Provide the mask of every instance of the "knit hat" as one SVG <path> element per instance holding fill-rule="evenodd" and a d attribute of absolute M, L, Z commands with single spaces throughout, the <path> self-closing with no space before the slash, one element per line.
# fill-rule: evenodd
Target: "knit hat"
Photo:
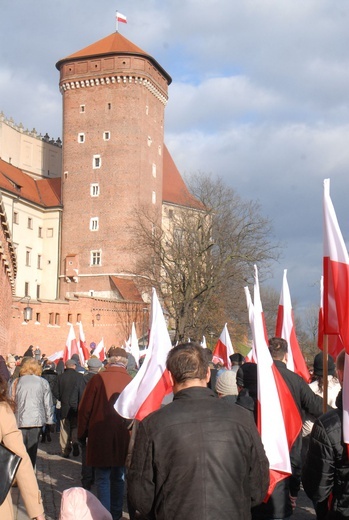
<path fill-rule="evenodd" d="M 223 395 L 238 395 L 237 385 L 236 384 L 236 373 L 230 370 L 224 370 L 217 379 L 216 384 L 216 392 Z"/>
<path fill-rule="evenodd" d="M 101 360 L 95 357 L 91 357 L 87 362 L 88 367 L 90 368 L 97 369 L 101 368 L 103 364 Z"/>
<path fill-rule="evenodd" d="M 314 375 L 320 377 L 324 376 L 323 375 L 323 352 L 319 352 L 315 357 L 314 360 Z M 332 377 L 335 373 L 335 364 L 333 359 L 331 355 L 328 355 L 328 375 L 332 375 Z"/>

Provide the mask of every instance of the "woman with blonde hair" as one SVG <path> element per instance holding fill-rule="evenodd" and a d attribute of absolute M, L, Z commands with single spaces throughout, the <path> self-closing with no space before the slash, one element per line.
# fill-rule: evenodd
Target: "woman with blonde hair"
<path fill-rule="evenodd" d="M 18 427 L 22 432 L 23 440 L 32 463 L 33 467 L 35 467 L 38 444 L 41 428 L 46 424 L 53 424 L 53 415 L 52 396 L 49 384 L 46 380 L 41 377 L 42 368 L 38 361 L 33 358 L 27 358 L 20 367 L 19 378 L 14 380 L 10 388 L 10 397 L 16 402 L 16 416 Z"/>
<path fill-rule="evenodd" d="M 0 442 L 6 447 L 21 457 L 22 459 L 16 474 L 17 484 L 29 517 L 38 520 L 43 520 L 45 519 L 43 506 L 40 493 L 32 465 L 23 442 L 22 435 L 17 427 L 15 416 L 13 412 L 14 406 L 14 402 L 9 399 L 6 394 L 7 386 L 6 380 L 0 375 Z M 3 503 L 0 506 L 0 518 L 3 520 L 14 520 L 14 515 L 12 503 L 11 492 L 9 492 Z"/>

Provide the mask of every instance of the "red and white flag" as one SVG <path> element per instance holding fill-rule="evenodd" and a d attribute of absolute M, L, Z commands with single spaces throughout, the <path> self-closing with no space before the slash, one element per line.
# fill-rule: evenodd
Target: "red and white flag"
<path fill-rule="evenodd" d="M 79 330 L 79 341 L 78 345 L 79 351 L 80 360 L 82 365 L 90 358 L 90 354 L 88 349 L 86 345 L 86 341 L 85 334 L 83 328 L 82 322 L 78 322 Z"/>
<path fill-rule="evenodd" d="M 347 250 L 330 196 L 330 179 L 324 179 L 324 197 L 323 201 L 324 221 L 324 248 L 323 271 L 324 282 L 323 303 L 323 333 L 329 335 L 338 335 L 346 350 L 344 374 L 349 373 L 349 258 Z M 349 381 L 344 375 L 343 387 L 343 438 L 345 443 L 349 445 Z"/>
<path fill-rule="evenodd" d="M 116 21 L 119 22 L 123 23 L 127 23 L 127 19 L 126 16 L 121 13 L 117 11 L 116 12 Z"/>
<path fill-rule="evenodd" d="M 54 362 L 57 364 L 58 362 L 62 357 L 63 360 L 63 350 L 59 351 L 58 351 L 49 356 L 48 359 L 49 361 Z"/>
<path fill-rule="evenodd" d="M 219 339 L 214 348 L 212 360 L 214 364 L 219 363 L 225 366 L 229 371 L 231 368 L 231 364 L 230 355 L 234 354 L 234 352 L 230 336 L 227 327 L 226 323 L 222 331 Z"/>
<path fill-rule="evenodd" d="M 320 283 L 320 303 L 318 319 L 318 339 L 317 344 L 319 349 L 323 350 L 324 325 L 323 320 L 324 322 L 323 313 L 323 276 L 321 276 Z M 337 334 L 328 335 L 328 353 L 336 360 L 338 355 L 344 348 L 344 346 L 339 335 Z"/>
<path fill-rule="evenodd" d="M 105 351 L 104 340 L 103 337 L 96 347 L 93 352 L 93 356 L 97 357 L 101 360 L 99 361 L 104 361 L 106 358 Z"/>
<path fill-rule="evenodd" d="M 136 375 L 123 391 L 120 395 L 115 404 L 115 409 L 122 417 L 141 420 L 149 414 L 159 408 L 165 396 L 172 392 L 172 386 L 169 379 L 169 374 L 166 368 L 166 361 L 168 353 L 172 347 L 165 319 L 155 289 L 153 289 L 152 296 L 151 324 L 150 331 L 149 343 L 146 355 L 142 365 Z"/>
<path fill-rule="evenodd" d="M 63 359 L 64 363 L 69 359 L 71 359 L 72 355 L 75 354 L 79 354 L 76 337 L 75 334 L 74 329 L 72 323 L 70 326 L 68 335 L 63 353 Z"/>
<path fill-rule="evenodd" d="M 258 360 L 257 367 L 258 397 L 257 424 L 270 466 L 270 483 L 267 495 L 264 501 L 268 500 L 278 482 L 292 474 L 289 452 L 302 427 L 302 420 L 296 404 L 287 385 L 272 360 L 265 337 L 263 320 L 260 311 L 261 302 L 256 302 L 253 306 L 251 298 L 247 298 L 250 326 Z M 247 296 L 248 288 L 244 288 Z"/>
<path fill-rule="evenodd" d="M 290 293 L 287 278 L 287 270 L 285 269 L 284 271 L 282 288 L 280 296 L 277 318 L 275 336 L 286 340 L 288 344 L 288 353 L 287 368 L 301 376 L 308 384 L 311 378 L 297 339 L 293 312 Z"/>

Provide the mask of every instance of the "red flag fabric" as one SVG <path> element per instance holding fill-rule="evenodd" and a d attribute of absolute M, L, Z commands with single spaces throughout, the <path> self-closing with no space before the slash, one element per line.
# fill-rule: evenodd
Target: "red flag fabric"
<path fill-rule="evenodd" d="M 155 289 L 153 289 L 152 298 L 151 323 L 149 343 L 146 355 L 141 367 L 133 379 L 121 393 L 115 404 L 115 409 L 122 417 L 141 420 L 149 414 L 159 408 L 165 396 L 172 392 L 172 387 L 166 367 L 166 361 L 168 353 L 172 347 L 166 323 Z"/>
<path fill-rule="evenodd" d="M 300 348 L 296 334 L 294 319 L 289 288 L 287 280 L 287 271 L 285 268 L 284 272 L 282 288 L 279 303 L 275 335 L 286 340 L 288 344 L 288 355 L 287 368 L 293 371 L 299 375 L 308 383 L 310 382 L 311 378 L 304 358 Z"/>
<path fill-rule="evenodd" d="M 70 325 L 68 336 L 67 338 L 65 347 L 63 353 L 63 359 L 64 363 L 69 359 L 71 359 L 72 355 L 75 354 L 79 354 L 76 338 L 74 330 L 73 325 Z"/>
<path fill-rule="evenodd" d="M 323 317 L 323 275 L 320 281 L 320 305 L 318 317 L 318 339 L 317 344 L 319 349 L 323 350 L 324 323 L 323 322 L 324 318 Z M 328 353 L 336 360 L 338 355 L 344 348 L 344 346 L 339 335 L 337 334 L 328 335 Z"/>
<path fill-rule="evenodd" d="M 116 12 L 116 19 L 118 22 L 127 23 L 127 19 L 126 16 L 119 12 Z"/>
<path fill-rule="evenodd" d="M 231 369 L 231 362 L 229 356 L 235 353 L 234 352 L 232 344 L 227 327 L 226 323 L 222 331 L 219 339 L 215 346 L 213 351 L 213 355 L 212 359 L 213 363 L 218 363 L 224 366 L 229 370 Z"/>

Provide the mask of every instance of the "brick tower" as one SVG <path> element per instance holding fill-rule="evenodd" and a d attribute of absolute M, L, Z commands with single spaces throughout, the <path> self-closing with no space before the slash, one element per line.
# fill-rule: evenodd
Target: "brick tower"
<path fill-rule="evenodd" d="M 60 297 L 74 294 L 113 297 L 113 288 L 111 277 L 134 272 L 135 258 L 129 247 L 131 241 L 129 226 L 132 222 L 135 207 L 145 206 L 161 215 L 162 199 L 164 133 L 164 110 L 168 97 L 168 89 L 171 79 L 164 69 L 149 55 L 117 32 L 59 61 L 56 66 L 60 73 L 60 88 L 63 98 L 63 160 L 62 191 L 63 207 L 60 285 Z"/>

